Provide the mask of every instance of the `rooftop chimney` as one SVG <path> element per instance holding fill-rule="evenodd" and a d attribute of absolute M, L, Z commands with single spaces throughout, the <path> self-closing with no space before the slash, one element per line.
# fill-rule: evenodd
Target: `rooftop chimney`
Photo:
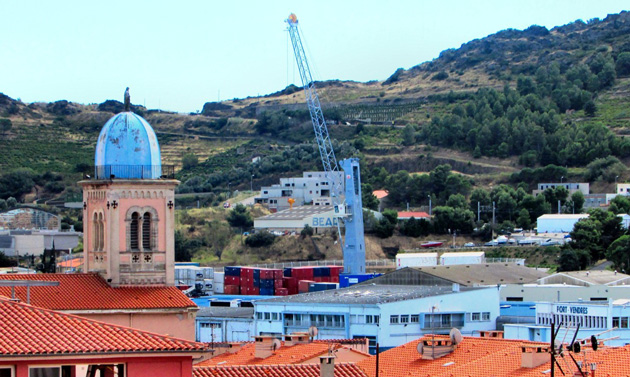
<path fill-rule="evenodd" d="M 501 339 L 504 338 L 504 333 L 503 331 L 493 330 L 489 330 L 485 331 L 484 330 L 480 331 L 480 337 L 483 338 L 497 338 Z"/>
<path fill-rule="evenodd" d="M 522 346 L 522 361 L 521 366 L 525 368 L 535 368 L 545 363 L 550 361 L 549 349 L 545 346 Z"/>
<path fill-rule="evenodd" d="M 304 332 L 297 332 L 288 335 L 284 335 L 285 342 L 285 346 L 291 346 L 299 344 L 305 344 L 310 343 L 310 338 L 308 333 Z"/>
<path fill-rule="evenodd" d="M 255 357 L 264 359 L 272 355 L 274 351 L 274 337 L 270 336 L 255 336 Z"/>
<path fill-rule="evenodd" d="M 328 356 L 321 356 L 320 359 L 320 377 L 334 377 L 334 361 L 335 357 L 331 355 L 326 355 Z"/>

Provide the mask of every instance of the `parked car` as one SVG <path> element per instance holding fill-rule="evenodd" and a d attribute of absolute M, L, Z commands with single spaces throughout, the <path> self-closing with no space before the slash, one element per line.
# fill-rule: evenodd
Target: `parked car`
<path fill-rule="evenodd" d="M 224 208 L 230 208 L 230 203 L 228 202 L 224 202 L 223 207 Z"/>
<path fill-rule="evenodd" d="M 491 240 L 493 241 L 490 241 L 484 244 L 484 246 L 497 246 L 499 243 L 495 240 Z"/>
<path fill-rule="evenodd" d="M 468 242 L 464 244 L 464 247 L 475 247 L 475 244 L 472 242 Z"/>

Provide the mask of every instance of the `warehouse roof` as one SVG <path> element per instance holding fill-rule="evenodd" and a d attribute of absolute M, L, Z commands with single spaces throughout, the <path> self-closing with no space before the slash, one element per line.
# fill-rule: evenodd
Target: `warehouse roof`
<path fill-rule="evenodd" d="M 335 210 L 330 206 L 300 206 L 285 210 L 258 218 L 255 220 L 294 220 L 301 219 L 315 215 L 320 215 Z"/>
<path fill-rule="evenodd" d="M 321 304 L 363 304 L 371 305 L 402 301 L 453 293 L 452 286 L 423 286 L 385 285 L 377 285 L 368 284 L 364 285 L 355 285 L 351 287 L 342 289 L 313 292 L 261 300 L 257 301 L 257 304 L 271 303 L 275 302 L 290 303 Z M 461 291 L 475 289 L 473 288 L 465 288 Z"/>
<path fill-rule="evenodd" d="M 588 218 L 590 214 L 545 214 L 537 218 L 540 219 L 576 219 L 578 220 L 584 218 Z"/>
<path fill-rule="evenodd" d="M 439 285 L 446 286 L 456 283 L 466 287 L 495 285 L 500 284 L 511 284 L 532 283 L 548 275 L 544 272 L 536 269 L 513 264 L 491 263 L 485 264 L 455 265 L 440 266 L 412 267 L 400 269 L 360 284 L 391 284 L 398 285 L 431 286 Z"/>
<path fill-rule="evenodd" d="M 253 318 L 254 312 L 254 307 L 237 307 L 215 306 L 209 307 L 204 307 L 200 309 L 197 313 L 197 318 L 204 317 L 211 317 L 234 318 Z"/>
<path fill-rule="evenodd" d="M 554 274 L 544 277 L 538 280 L 539 284 L 566 284 L 583 286 L 598 285 L 607 285 L 611 286 L 624 284 L 630 282 L 630 275 L 619 273 L 615 271 L 601 270 L 590 270 L 588 271 L 567 271 Z"/>

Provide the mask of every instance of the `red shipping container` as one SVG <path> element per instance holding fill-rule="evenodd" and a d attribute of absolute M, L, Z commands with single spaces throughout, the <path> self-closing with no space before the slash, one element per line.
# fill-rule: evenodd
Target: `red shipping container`
<path fill-rule="evenodd" d="M 330 269 L 330 276 L 339 276 L 340 274 L 343 270 L 343 266 L 328 266 Z"/>
<path fill-rule="evenodd" d="M 260 279 L 269 280 L 275 279 L 274 278 L 274 271 L 269 269 L 260 269 Z"/>
<path fill-rule="evenodd" d="M 328 279 L 330 279 L 329 282 L 334 283 L 339 283 L 339 276 L 332 276 Z"/>
<path fill-rule="evenodd" d="M 230 285 L 236 285 L 236 286 L 240 285 L 240 278 L 235 276 L 225 276 L 224 279 L 224 284 L 225 286 Z"/>
<path fill-rule="evenodd" d="M 273 270 L 274 279 L 282 279 L 283 277 L 283 270 L 281 269 L 273 269 L 272 272 Z"/>
<path fill-rule="evenodd" d="M 295 295 L 299 293 L 298 288 L 296 287 L 290 287 L 292 288 L 288 288 L 288 294 L 291 295 Z"/>
<path fill-rule="evenodd" d="M 239 286 L 235 285 L 224 285 L 224 292 L 225 294 L 229 294 L 238 295 L 240 292 Z"/>
<path fill-rule="evenodd" d="M 324 282 L 323 277 L 315 277 L 312 279 L 316 282 Z"/>
<path fill-rule="evenodd" d="M 310 280 L 300 280 L 298 283 L 298 292 L 301 293 L 305 293 L 309 292 L 309 284 L 314 283 L 314 281 Z"/>
<path fill-rule="evenodd" d="M 279 288 L 275 290 L 275 295 L 280 296 L 287 296 L 288 294 L 288 289 L 286 288 Z"/>
<path fill-rule="evenodd" d="M 298 279 L 293 277 L 284 277 L 283 280 L 283 287 L 287 288 L 291 288 L 293 287 L 297 288 L 298 284 Z"/>
<path fill-rule="evenodd" d="M 275 289 L 282 288 L 283 288 L 283 280 L 281 279 L 278 279 L 274 280 L 274 287 Z"/>

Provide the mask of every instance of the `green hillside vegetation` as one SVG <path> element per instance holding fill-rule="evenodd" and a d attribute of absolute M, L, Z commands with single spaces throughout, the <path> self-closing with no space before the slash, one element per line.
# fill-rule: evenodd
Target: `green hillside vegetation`
<path fill-rule="evenodd" d="M 537 182 L 588 181 L 595 192 L 612 192 L 613 183 L 630 180 L 626 165 L 630 159 L 630 37 L 630 13 L 624 12 L 600 20 L 578 21 L 549 30 L 535 25 L 522 31 L 509 29 L 442 52 L 438 58 L 407 69 L 399 68 L 386 81 L 362 83 L 335 80 L 316 84 L 323 102 L 337 158 L 360 157 L 365 206 L 375 208 L 377 203 L 369 193 L 374 189 L 388 189 L 387 207 L 393 209 L 411 208 L 427 210 L 430 196 L 436 219 L 429 225 L 413 221 L 400 224 L 390 215 L 379 221 L 366 217 L 367 232 L 383 245 L 390 239 L 405 237 L 417 241 L 424 237 L 452 232 L 487 239 L 493 233 L 489 225 L 493 201 L 496 208 L 495 232 L 532 227 L 538 215 L 555 211 L 559 200 L 563 213 L 580 212 L 585 199 L 558 189 L 534 198 L 530 193 Z M 204 205 L 218 206 L 234 192 L 276 183 L 280 177 L 299 175 L 306 170 L 319 170 L 321 164 L 302 90 L 293 85 L 266 96 L 205 103 L 200 114 L 175 114 L 133 105 L 132 110 L 146 118 L 158 134 L 164 164 L 175 165 L 181 184 L 178 188 L 178 206 Z M 76 183 L 93 163 L 95 141 L 103 124 L 124 105 L 111 99 L 100 104 L 83 105 L 65 101 L 27 104 L 0 94 L 0 199 L 16 198 L 18 202 L 41 201 L 80 193 Z M 217 246 L 209 246 L 207 233 L 231 228 L 226 219 L 220 217 L 209 222 L 194 224 L 194 231 L 180 229 L 180 246 L 192 241 L 187 257 L 216 258 Z M 626 241 L 621 234 L 594 251 L 579 243 L 561 250 L 565 259 L 579 260 L 580 268 L 610 254 L 619 266 L 624 259 L 617 256 Z M 618 213 L 626 208 L 624 202 L 613 203 L 610 213 Z M 230 246 L 232 252 L 250 256 L 251 249 Z M 224 241 L 227 245 L 236 242 L 241 231 L 233 226 L 233 237 Z M 599 226 L 609 229 L 604 215 L 598 215 Z M 305 254 L 314 257 L 326 254 L 312 250 Z"/>

